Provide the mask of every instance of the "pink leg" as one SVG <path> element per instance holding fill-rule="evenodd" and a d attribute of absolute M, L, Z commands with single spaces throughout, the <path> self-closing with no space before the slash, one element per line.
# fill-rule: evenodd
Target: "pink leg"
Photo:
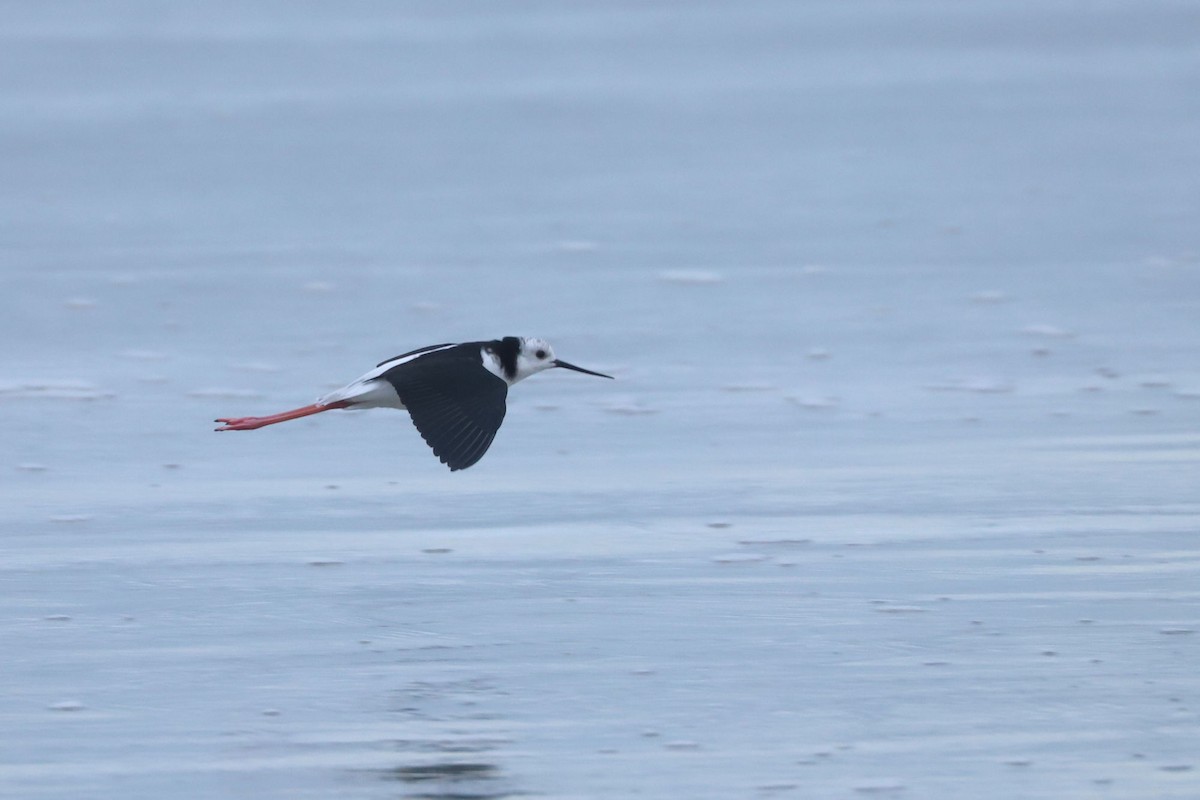
<path fill-rule="evenodd" d="M 347 408 L 350 404 L 344 400 L 326 405 L 311 405 L 271 415 L 259 417 L 220 418 L 215 421 L 225 424 L 216 431 L 243 430 L 251 430 L 278 423 L 311 415 L 334 409 Z"/>

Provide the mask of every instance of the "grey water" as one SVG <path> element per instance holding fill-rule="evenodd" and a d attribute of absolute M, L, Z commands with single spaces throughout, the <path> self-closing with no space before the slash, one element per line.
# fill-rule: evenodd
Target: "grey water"
<path fill-rule="evenodd" d="M 1200 791 L 1200 544 L 1200 238 L 1199 7 L 1182 2 L 759 2 L 740 3 L 8 3 L 0 35 L 0 589 L 0 796 L 17 798 L 648 797 L 1194 798 Z M 213 418 L 291 409 L 415 346 L 506 335 L 544 335 L 568 361 L 616 375 L 612 383 L 555 370 L 517 385 L 495 445 L 476 467 L 452 475 L 431 456 L 402 411 L 334 412 L 250 433 L 212 433 Z"/>

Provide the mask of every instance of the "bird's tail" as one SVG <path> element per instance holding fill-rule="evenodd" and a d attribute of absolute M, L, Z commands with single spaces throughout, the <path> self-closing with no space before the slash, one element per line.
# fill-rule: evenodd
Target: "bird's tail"
<path fill-rule="evenodd" d="M 356 408 L 367 408 L 380 407 L 403 408 L 396 391 L 388 381 L 373 378 L 358 380 L 316 399 L 316 405 L 327 405 L 342 404 Z"/>

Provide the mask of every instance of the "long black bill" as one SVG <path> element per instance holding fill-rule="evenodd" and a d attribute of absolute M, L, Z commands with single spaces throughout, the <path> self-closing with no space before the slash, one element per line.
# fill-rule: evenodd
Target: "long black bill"
<path fill-rule="evenodd" d="M 590 375 L 612 379 L 613 379 L 613 376 L 585 369 L 561 360 L 556 360 L 553 362 L 555 367 L 564 368 Z"/>

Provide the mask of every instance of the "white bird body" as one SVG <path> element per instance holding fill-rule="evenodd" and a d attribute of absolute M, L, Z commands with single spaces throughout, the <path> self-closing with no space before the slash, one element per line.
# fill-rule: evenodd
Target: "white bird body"
<path fill-rule="evenodd" d="M 416 351 L 381 362 L 378 366 L 346 385 L 317 399 L 316 405 L 328 406 L 343 401 L 348 401 L 356 408 L 362 409 L 384 407 L 405 409 L 393 385 L 385 380 L 378 380 L 389 370 L 410 362 L 427 354 L 454 347 L 453 343 Z"/>
<path fill-rule="evenodd" d="M 488 449 L 505 416 L 507 388 L 525 378 L 550 368 L 558 367 L 607 378 L 612 377 L 555 359 L 552 347 L 544 339 L 508 337 L 498 340 L 428 346 L 387 360 L 345 386 L 318 398 L 314 404 L 264 417 L 221 418 L 219 431 L 249 430 L 334 409 L 387 407 L 408 410 L 419 432 L 442 462 L 452 470 L 464 469 L 476 463 Z"/>

